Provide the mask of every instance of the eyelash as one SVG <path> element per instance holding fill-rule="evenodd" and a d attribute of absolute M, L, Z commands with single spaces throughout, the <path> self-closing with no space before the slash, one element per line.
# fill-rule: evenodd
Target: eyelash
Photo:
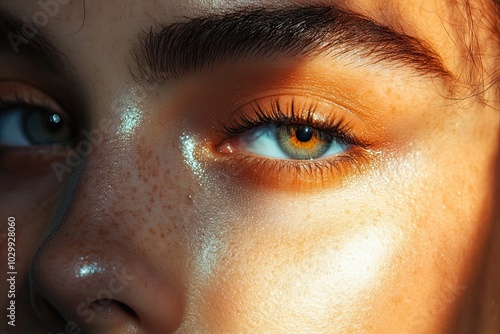
<path fill-rule="evenodd" d="M 293 100 L 289 105 L 288 112 L 284 112 L 281 103 L 277 100 L 272 105 L 270 110 L 263 109 L 257 102 L 252 106 L 252 110 L 255 116 L 249 116 L 239 110 L 235 112 L 233 117 L 229 120 L 229 124 L 225 124 L 219 123 L 223 133 L 227 138 L 231 138 L 260 126 L 274 123 L 280 125 L 306 125 L 318 130 L 326 133 L 339 142 L 346 145 L 356 145 L 364 148 L 368 148 L 368 144 L 353 135 L 349 124 L 344 118 L 338 117 L 332 117 L 324 121 L 319 121 L 315 120 L 315 116 L 317 105 L 312 104 L 307 107 L 302 109 L 305 113 L 297 113 L 296 109 L 296 105 Z"/>
<path fill-rule="evenodd" d="M 33 108 L 31 107 L 40 108 L 52 112 L 59 114 L 65 117 L 65 121 L 70 123 L 71 125 L 75 127 L 75 131 L 78 130 L 76 122 L 73 121 L 73 115 L 65 110 L 63 111 L 54 104 L 58 102 L 49 102 L 49 100 L 35 98 L 29 91 L 25 91 L 21 92 L 17 92 L 11 97 L 6 98 L 6 97 L 0 95 L 0 108 L 7 107 L 24 107 Z"/>
<path fill-rule="evenodd" d="M 304 186 L 311 183 L 324 185 L 328 181 L 332 181 L 337 184 L 349 178 L 343 177 L 353 172 L 360 172 L 369 157 L 371 144 L 355 135 L 348 121 L 343 117 L 335 115 L 321 122 L 315 117 L 318 106 L 314 104 L 309 104 L 297 111 L 297 104 L 292 101 L 284 106 L 277 99 L 271 107 L 264 108 L 256 101 L 252 106 L 252 112 L 244 112 L 240 109 L 236 111 L 227 123 L 217 122 L 225 139 L 230 140 L 245 132 L 260 126 L 274 123 L 280 125 L 307 125 L 319 131 L 323 131 L 339 142 L 350 147 L 346 152 L 335 156 L 314 160 L 287 160 L 267 158 L 244 153 L 240 153 L 230 157 L 229 166 L 246 165 L 245 170 L 252 171 L 261 178 L 265 175 L 264 183 L 276 188 L 285 187 L 284 190 L 290 190 L 286 187 Z M 283 176 L 278 181 L 275 176 L 277 171 L 284 171 L 282 175 L 291 176 L 285 180 Z"/>

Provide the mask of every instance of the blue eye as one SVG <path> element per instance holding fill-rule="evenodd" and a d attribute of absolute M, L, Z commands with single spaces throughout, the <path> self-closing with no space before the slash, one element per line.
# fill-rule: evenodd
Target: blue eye
<path fill-rule="evenodd" d="M 282 125 L 271 123 L 256 127 L 240 135 L 240 144 L 243 150 L 262 156 L 281 159 L 306 160 L 310 160 L 339 154 L 346 151 L 348 147 L 333 136 L 326 132 L 304 125 Z"/>
<path fill-rule="evenodd" d="M 71 143 L 74 139 L 74 131 L 65 116 L 57 112 L 47 110 L 41 107 L 25 105 L 13 105 L 11 106 L 0 106 L 0 145 L 10 147 L 25 147 L 41 145 L 62 145 Z"/>

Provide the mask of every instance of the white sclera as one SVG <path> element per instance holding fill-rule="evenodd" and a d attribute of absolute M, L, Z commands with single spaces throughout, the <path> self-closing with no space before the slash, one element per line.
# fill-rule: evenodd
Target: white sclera
<path fill-rule="evenodd" d="M 24 113 L 22 109 L 16 108 L 0 114 L 0 144 L 7 146 L 30 146 L 31 144 L 29 140 L 24 133 L 24 130 L 22 125 Z"/>
<path fill-rule="evenodd" d="M 241 135 L 240 142 L 243 149 L 260 156 L 279 159 L 295 159 L 287 155 L 280 145 L 276 134 L 277 132 L 277 128 L 275 124 L 267 124 L 255 128 Z M 336 155 L 345 151 L 348 146 L 333 139 L 329 147 L 326 152 L 317 158 L 322 158 Z"/>

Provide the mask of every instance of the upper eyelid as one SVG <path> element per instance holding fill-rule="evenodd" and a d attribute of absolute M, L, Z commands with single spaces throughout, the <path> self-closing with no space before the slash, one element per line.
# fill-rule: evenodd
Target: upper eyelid
<path fill-rule="evenodd" d="M 68 109 L 61 105 L 57 99 L 53 98 L 50 94 L 35 86 L 29 83 L 18 81 L 10 81 L 0 80 L 0 109 L 2 108 L 14 106 L 29 107 L 33 107 L 45 109 L 46 111 L 56 113 L 61 116 L 64 120 L 72 129 L 75 136 L 79 136 L 80 131 L 82 130 L 81 123 L 74 110 Z M 6 85 L 18 86 L 22 88 L 9 95 L 2 92 L 2 86 Z M 24 89 L 24 95 L 22 92 Z"/>
<path fill-rule="evenodd" d="M 30 106 L 35 106 L 47 109 L 62 114 L 67 115 L 66 110 L 53 98 L 49 94 L 44 92 L 37 87 L 23 82 L 15 81 L 0 81 L 0 104 L 9 105 L 18 104 Z M 2 93 L 2 86 L 9 86 L 15 92 L 12 94 L 8 94 Z"/>
<path fill-rule="evenodd" d="M 342 116 L 337 114 L 330 116 L 322 120 L 315 119 L 315 114 L 318 107 L 316 103 L 312 102 L 301 106 L 302 112 L 298 113 L 293 111 L 295 105 L 292 97 L 292 102 L 287 104 L 293 110 L 288 113 L 283 111 L 280 104 L 279 99 L 277 99 L 271 103 L 273 110 L 267 111 L 262 107 L 259 106 L 259 102 L 255 101 L 251 103 L 254 115 L 253 117 L 243 112 L 237 112 L 232 115 L 228 123 L 216 122 L 225 138 L 233 138 L 259 126 L 271 123 L 294 124 L 301 124 L 308 125 L 320 131 L 327 132 L 335 138 L 345 144 L 356 145 L 365 149 L 369 149 L 371 145 L 368 141 L 355 135 L 351 130 L 351 126 L 347 120 Z"/>

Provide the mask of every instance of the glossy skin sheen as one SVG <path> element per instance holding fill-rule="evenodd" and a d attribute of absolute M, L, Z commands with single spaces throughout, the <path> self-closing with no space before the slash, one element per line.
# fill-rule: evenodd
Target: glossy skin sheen
<path fill-rule="evenodd" d="M 1 322 L 7 333 L 128 333 L 459 333 L 500 333 L 500 230 L 495 216 L 500 122 L 498 90 L 491 82 L 498 67 L 499 45 L 491 33 L 489 2 L 473 1 L 476 45 L 482 50 L 482 69 L 472 65 L 463 44 L 470 32 L 462 5 L 439 0 L 390 1 L 372 0 L 347 2 L 349 9 L 429 43 L 458 80 L 417 74 L 409 68 L 373 64 L 363 58 L 335 59 L 321 55 L 294 59 L 283 56 L 262 60 L 224 64 L 153 87 L 136 83 L 131 73 L 131 55 L 138 33 L 159 22 L 168 24 L 190 17 L 222 12 L 240 6 L 272 6 L 273 1 L 203 1 L 87 0 L 84 25 L 82 1 L 66 3 L 45 28 L 50 39 L 73 66 L 75 87 L 33 62 L 10 52 L 0 52 L 0 94 L 8 96 L 13 84 L 21 82 L 22 90 L 42 91 L 46 100 L 69 101 L 65 111 L 81 129 L 96 130 L 103 139 L 59 182 L 51 164 L 66 158 L 64 146 L 50 150 L 2 149 L 0 171 L 0 265 L 4 273 L 7 260 L 6 237 L 8 216 L 16 217 L 16 264 L 17 268 L 16 327 L 7 326 L 3 310 Z M 251 114 L 250 102 L 271 105 L 271 99 L 315 101 L 319 121 L 333 112 L 348 120 L 350 131 L 371 144 L 369 149 L 354 148 L 359 159 L 344 159 L 335 166 L 320 165 L 308 172 L 293 165 L 279 167 L 267 158 L 243 151 L 236 140 L 223 136 L 216 124 L 227 124 L 233 111 Z M 39 10 L 37 1 L 1 1 L 0 10 L 16 17 L 29 17 Z M 0 309 L 7 308 L 7 286 L 1 278 Z"/>

